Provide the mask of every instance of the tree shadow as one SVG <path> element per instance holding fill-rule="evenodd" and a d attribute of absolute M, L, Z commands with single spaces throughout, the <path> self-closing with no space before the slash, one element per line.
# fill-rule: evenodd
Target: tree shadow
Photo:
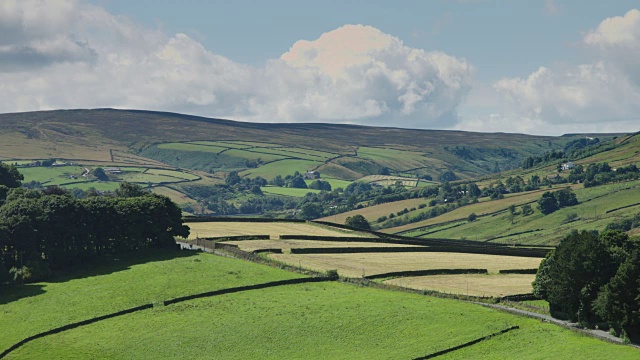
<path fill-rule="evenodd" d="M 38 284 L 20 284 L 18 285 L 12 285 L 4 287 L 0 287 L 0 305 L 4 305 L 24 298 L 36 296 L 45 293 L 44 285 Z"/>
<path fill-rule="evenodd" d="M 181 258 L 191 257 L 199 253 L 197 251 L 165 249 L 145 249 L 140 251 L 114 256 L 107 256 L 96 258 L 67 270 L 54 272 L 52 276 L 45 280 L 39 283 L 27 284 L 18 284 L 0 287 L 0 305 L 4 305 L 21 299 L 40 295 L 46 292 L 45 288 L 47 283 L 61 283 L 77 279 L 107 275 L 122 271 L 130 270 L 132 266 L 153 262 L 159 262 Z"/>

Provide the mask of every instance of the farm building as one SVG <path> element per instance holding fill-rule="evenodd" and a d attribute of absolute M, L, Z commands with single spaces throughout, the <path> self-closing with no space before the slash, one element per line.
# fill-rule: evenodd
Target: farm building
<path fill-rule="evenodd" d="M 566 162 L 568 163 L 563 163 L 561 166 L 561 168 L 563 171 L 573 169 L 575 167 L 575 163 L 571 162 Z"/>
<path fill-rule="evenodd" d="M 320 177 L 320 173 L 317 171 L 307 171 L 304 176 L 305 179 L 319 179 Z"/>

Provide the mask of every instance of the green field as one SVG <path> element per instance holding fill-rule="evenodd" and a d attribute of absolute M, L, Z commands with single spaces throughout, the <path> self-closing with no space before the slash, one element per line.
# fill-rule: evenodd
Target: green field
<path fill-rule="evenodd" d="M 303 197 L 309 193 L 319 193 L 320 190 L 309 189 L 289 188 L 273 186 L 266 186 L 260 188 L 264 193 L 269 194 L 289 196 L 296 197 Z"/>
<path fill-rule="evenodd" d="M 144 174 L 151 174 L 165 176 L 175 178 L 179 180 L 188 180 L 192 181 L 197 180 L 201 177 L 188 173 L 179 171 L 162 169 L 148 169 Z"/>
<path fill-rule="evenodd" d="M 85 172 L 84 167 L 78 166 L 52 166 L 50 167 L 29 167 L 19 168 L 19 172 L 24 175 L 24 182 L 36 181 L 41 183 L 44 185 L 60 185 L 65 183 L 81 181 L 85 179 L 80 176 Z M 76 179 L 70 178 L 75 175 Z"/>
<path fill-rule="evenodd" d="M 186 151 L 201 152 L 220 153 L 228 148 L 223 147 L 219 147 L 210 145 L 204 145 L 193 143 L 166 143 L 164 144 L 160 144 L 156 146 L 160 149 L 175 150 Z"/>
<path fill-rule="evenodd" d="M 12 329 L 0 338 L 0 348 L 4 349 L 20 339 L 51 328 L 93 317 L 156 301 L 160 301 L 180 296 L 223 288 L 299 277 L 298 275 L 250 263 L 197 253 L 168 251 L 150 251 L 117 260 L 102 266 L 97 265 L 86 272 L 80 272 L 47 282 L 18 286 L 0 294 L 0 329 Z"/>
<path fill-rule="evenodd" d="M 321 164 L 320 162 L 315 161 L 291 159 L 287 159 L 269 163 L 254 169 L 249 169 L 238 173 L 242 176 L 246 176 L 255 177 L 260 176 L 268 180 L 272 179 L 279 175 L 283 176 L 295 173 L 296 171 L 303 173 L 312 169 Z"/>
<path fill-rule="evenodd" d="M 637 349 L 611 344 L 583 336 L 556 326 L 457 301 L 331 282 L 282 286 L 194 300 L 155 308 L 106 320 L 32 341 L 9 354 L 8 359 L 40 358 L 55 359 L 150 358 L 210 358 L 223 359 L 254 358 L 357 359 L 416 358 L 479 338 L 515 325 L 521 328 L 494 338 L 492 347 L 484 346 L 485 342 L 451 354 L 468 358 L 542 358 L 559 354 L 564 357 L 634 359 L 640 353 Z M 21 286 L 0 296 L 0 325 L 11 330 L 0 339 L 1 349 L 26 336 L 67 323 L 137 305 L 210 290 L 298 277 L 282 270 L 212 255 L 183 252 L 150 252 L 135 261 L 129 258 L 92 269 L 81 278 L 60 278 L 50 282 Z"/>
<path fill-rule="evenodd" d="M 80 183 L 74 183 L 63 186 L 68 189 L 78 188 L 86 191 L 93 188 L 99 191 L 114 191 L 119 188 L 120 184 L 121 183 L 115 182 L 90 181 Z"/>

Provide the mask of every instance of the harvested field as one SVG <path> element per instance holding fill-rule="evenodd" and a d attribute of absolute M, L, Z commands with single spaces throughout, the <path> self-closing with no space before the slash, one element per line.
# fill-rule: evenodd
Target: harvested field
<path fill-rule="evenodd" d="M 310 235 L 327 236 L 356 237 L 371 237 L 370 235 L 353 231 L 341 230 L 333 230 L 329 228 L 306 223 L 261 223 L 239 222 L 196 222 L 192 223 L 187 223 L 191 230 L 190 238 L 203 237 L 216 237 L 246 235 L 269 235 L 276 240 L 279 235 Z"/>
<path fill-rule="evenodd" d="M 343 247 L 414 247 L 413 245 L 395 244 L 368 242 L 347 242 L 304 240 L 244 240 L 242 241 L 226 241 L 221 243 L 226 244 L 231 244 L 238 245 L 241 250 L 248 251 L 252 251 L 260 249 L 278 249 L 288 250 L 292 248 L 321 248 L 328 247 L 332 248 Z"/>
<path fill-rule="evenodd" d="M 341 276 L 361 277 L 364 271 L 365 275 L 369 275 L 400 271 L 438 269 L 459 269 L 476 268 L 487 269 L 491 273 L 496 273 L 502 269 L 521 269 L 538 268 L 541 258 L 532 258 L 478 254 L 450 253 L 359 253 L 355 254 L 269 254 L 271 258 L 291 264 L 300 264 L 304 267 L 312 269 L 323 270 L 337 269 Z"/>
<path fill-rule="evenodd" d="M 422 290 L 433 290 L 441 292 L 452 293 L 475 296 L 498 296 L 532 293 L 532 283 L 535 278 L 535 274 L 464 274 L 462 275 L 441 275 L 410 277 L 398 278 L 385 281 L 385 283 Z"/>

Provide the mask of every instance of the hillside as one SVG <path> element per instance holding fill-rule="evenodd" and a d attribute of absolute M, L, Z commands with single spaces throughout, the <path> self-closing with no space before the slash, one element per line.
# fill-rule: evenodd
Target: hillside
<path fill-rule="evenodd" d="M 551 187 L 533 191 L 510 194 L 501 199 L 492 201 L 487 198 L 481 198 L 478 203 L 459 207 L 453 211 L 425 220 L 382 230 L 386 232 L 402 234 L 407 236 L 451 238 L 503 243 L 538 244 L 556 245 L 560 239 L 572 230 L 604 230 L 609 223 L 630 219 L 640 212 L 640 183 L 637 179 L 629 181 L 617 181 L 597 186 L 585 188 L 584 184 L 558 184 Z M 604 150 L 574 161 L 576 165 L 581 165 L 586 169 L 589 165 L 606 162 L 613 169 L 631 165 L 640 165 L 640 133 L 622 136 L 606 146 Z M 564 208 L 549 215 L 543 215 L 535 206 L 543 191 L 554 191 L 568 186 L 572 188 L 579 201 L 578 205 Z M 552 163 L 534 167 L 526 170 L 520 169 L 507 172 L 485 179 L 477 184 L 484 186 L 497 181 L 507 182 L 507 178 L 521 176 L 524 180 L 536 175 L 540 177 L 568 176 L 568 171 L 557 173 L 557 163 Z M 392 212 L 412 202 L 416 204 L 419 199 L 413 199 L 385 204 L 341 214 L 344 217 L 360 213 L 371 221 L 382 212 L 376 212 L 378 207 L 385 207 Z M 532 214 L 524 215 L 522 209 L 524 204 L 530 204 L 534 209 Z M 472 213 L 478 215 L 478 220 L 471 222 L 466 218 Z M 515 216 L 511 216 L 508 210 L 511 205 L 515 205 Z"/>
<path fill-rule="evenodd" d="M 429 175 L 435 180 L 445 171 L 450 170 L 463 179 L 492 173 L 497 167 L 502 170 L 517 167 L 525 156 L 541 154 L 552 149 L 560 149 L 569 141 L 581 135 L 555 137 L 497 133 L 480 133 L 438 130 L 421 130 L 330 124 L 269 124 L 242 122 L 169 113 L 133 110 L 96 109 L 91 110 L 65 110 L 4 114 L 0 114 L 0 158 L 4 160 L 57 158 L 110 163 L 147 164 L 161 162 L 175 167 L 188 168 L 210 172 L 248 169 L 243 175 L 270 177 L 275 173 L 285 175 L 289 172 L 316 169 L 334 178 L 353 180 L 366 175 L 379 174 L 385 167 L 397 175 Z"/>

